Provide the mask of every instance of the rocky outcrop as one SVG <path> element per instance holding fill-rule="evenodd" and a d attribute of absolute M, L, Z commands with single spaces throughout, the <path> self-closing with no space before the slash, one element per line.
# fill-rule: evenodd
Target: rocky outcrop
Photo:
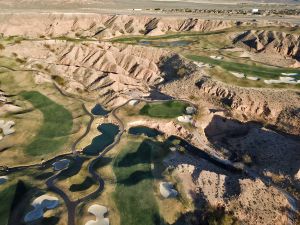
<path fill-rule="evenodd" d="M 199 87 L 200 91 L 208 95 L 230 109 L 234 117 L 244 121 L 259 121 L 273 126 L 285 132 L 297 135 L 300 135 L 300 115 L 299 111 L 300 103 L 299 95 L 293 91 L 283 90 L 258 89 L 252 88 L 244 88 L 234 87 L 215 81 L 206 78 L 202 78 L 195 84 Z"/>
<path fill-rule="evenodd" d="M 167 32 L 190 31 L 214 31 L 235 26 L 235 23 L 231 21 L 219 20 L 207 20 L 186 18 L 182 17 L 178 18 L 172 17 L 131 16 L 125 15 L 111 15 L 88 13 L 81 13 L 64 14 L 54 13 L 36 14 L 33 13 L 29 14 L 8 14 L 0 15 L 0 32 L 5 36 L 9 36 L 20 35 L 33 38 L 42 37 L 71 37 L 110 38 L 125 35 L 153 35 L 164 34 Z"/>
<path fill-rule="evenodd" d="M 25 68 L 30 69 L 39 70 L 35 77 L 41 77 L 42 72 L 45 81 L 47 77 L 53 79 L 58 85 L 68 93 L 77 94 L 90 99 L 99 99 L 100 103 L 106 107 L 110 108 L 123 103 L 130 98 L 136 98 L 148 96 L 155 87 L 160 83 L 167 79 L 171 71 L 173 78 L 178 78 L 177 74 L 186 75 L 191 71 L 189 64 L 182 59 L 181 56 L 159 48 L 152 48 L 140 46 L 113 44 L 105 42 L 90 42 L 76 43 L 59 40 L 50 40 L 48 41 L 23 41 L 17 45 L 7 46 L 3 53 L 8 56 L 13 53 L 26 60 Z M 176 68 L 168 71 L 170 58 L 172 59 L 172 63 L 176 64 Z"/>
<path fill-rule="evenodd" d="M 17 112 L 21 110 L 22 110 L 22 108 L 16 105 L 10 100 L 9 95 L 2 90 L 0 90 L 0 116 L 2 116 L 8 113 L 12 113 Z"/>
<path fill-rule="evenodd" d="M 241 46 L 249 50 L 253 50 L 257 52 L 271 53 L 275 53 L 280 54 L 284 57 L 290 57 L 299 61 L 300 61 L 300 34 L 295 34 L 287 33 L 279 31 L 259 30 L 249 30 L 242 33 L 237 34 L 233 39 L 233 43 L 236 45 Z"/>

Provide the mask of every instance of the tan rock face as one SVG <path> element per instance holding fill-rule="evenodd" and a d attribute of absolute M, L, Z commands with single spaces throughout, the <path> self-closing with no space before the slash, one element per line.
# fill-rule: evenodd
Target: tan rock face
<path fill-rule="evenodd" d="M 203 94 L 204 93 L 221 102 L 226 106 L 230 107 L 235 117 L 244 120 L 249 121 L 251 120 L 263 122 L 273 125 L 286 132 L 298 135 L 300 134 L 300 116 L 298 108 L 300 107 L 300 101 L 297 93 L 291 91 L 283 90 L 258 89 L 252 88 L 246 88 L 232 87 L 219 82 L 205 79 L 201 79 L 197 84 Z"/>
<path fill-rule="evenodd" d="M 47 70 L 46 74 L 37 73 L 36 76 L 40 79 L 35 79 L 41 82 L 52 77 L 62 88 L 71 93 L 84 95 L 90 98 L 100 99 L 101 103 L 108 107 L 112 107 L 122 103 L 129 98 L 136 98 L 149 95 L 152 87 L 161 82 L 163 75 L 158 65 L 163 58 L 171 54 L 167 51 L 156 48 L 150 48 L 138 46 L 129 46 L 117 44 L 113 45 L 108 43 L 87 42 L 78 44 L 64 41 L 40 41 L 34 42 L 28 41 L 24 41 L 17 45 L 7 47 L 3 53 L 10 56 L 14 51 L 20 58 L 25 58 L 27 62 L 25 67 L 29 69 L 36 69 L 40 65 Z"/>
<path fill-rule="evenodd" d="M 0 116 L 2 116 L 8 113 L 12 113 L 17 112 L 21 110 L 22 110 L 22 108 L 11 103 L 9 98 L 8 98 L 6 93 L 4 91 L 0 90 Z"/>
<path fill-rule="evenodd" d="M 282 224 L 287 224 L 287 217 L 288 209 L 290 206 L 288 201 L 284 194 L 280 192 L 272 186 L 267 186 L 259 179 L 248 179 L 236 174 L 232 174 L 203 159 L 199 159 L 187 154 L 182 155 L 177 152 L 170 154 L 165 161 L 166 165 L 174 167 L 173 175 L 175 175 L 180 181 L 184 194 L 195 200 L 199 204 L 204 205 L 207 203 L 214 206 L 223 206 L 228 211 L 232 212 L 243 224 L 256 225 L 267 224 L 265 225 Z"/>
<path fill-rule="evenodd" d="M 279 31 L 253 30 L 255 31 L 247 31 L 241 34 L 237 34 L 237 36 L 233 39 L 233 43 L 237 45 L 241 46 L 251 51 L 252 49 L 258 52 L 262 52 L 271 54 L 274 53 L 280 54 L 284 57 L 290 57 L 300 61 L 300 35 L 296 34 L 289 34 Z"/>
<path fill-rule="evenodd" d="M 51 14 L 8 14 L 0 16 L 0 33 L 2 33 L 6 36 L 21 35 L 29 37 L 38 37 L 42 36 L 51 37 L 57 37 L 61 36 L 76 37 L 80 36 L 85 37 L 109 38 L 124 35 L 142 35 L 140 34 L 155 35 L 164 34 L 171 31 L 175 32 L 180 31 L 213 31 L 231 27 L 234 26 L 234 22 L 218 20 L 213 21 L 209 20 L 193 19 L 184 18 L 164 17 L 135 16 L 119 15 L 116 16 L 90 13 L 82 14 L 59 14 L 55 13 Z"/>

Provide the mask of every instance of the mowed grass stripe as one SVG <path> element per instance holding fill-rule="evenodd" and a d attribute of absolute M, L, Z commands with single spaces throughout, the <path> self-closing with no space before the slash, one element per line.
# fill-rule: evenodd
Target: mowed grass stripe
<path fill-rule="evenodd" d="M 37 156 L 46 154 L 51 153 L 57 151 L 67 142 L 68 136 L 71 132 L 73 124 L 72 114 L 66 109 L 61 105 L 58 104 L 47 97 L 38 92 L 33 91 L 19 93 L 23 98 L 31 102 L 34 107 L 42 112 L 43 116 L 43 123 L 34 139 L 25 149 L 25 153 L 33 156 Z"/>
<path fill-rule="evenodd" d="M 275 68 L 264 66 L 254 65 L 232 62 L 222 60 L 218 60 L 212 59 L 209 57 L 197 55 L 186 55 L 186 59 L 187 58 L 191 60 L 199 62 L 208 63 L 212 65 L 219 66 L 228 71 L 238 72 L 242 72 L 246 75 L 250 75 L 257 76 L 264 78 L 276 78 L 283 75 L 280 74 L 282 73 L 299 73 L 300 75 L 300 70 L 295 69 L 283 68 Z"/>
<path fill-rule="evenodd" d="M 155 199 L 153 185 L 153 176 L 151 170 L 151 145 L 145 141 L 141 142 L 137 141 L 131 141 L 122 149 L 120 153 L 115 159 L 113 165 L 113 169 L 117 179 L 117 185 L 113 197 L 119 211 L 121 219 L 121 225 L 128 225 L 126 224 L 135 225 L 155 225 L 160 224 L 159 210 Z"/>

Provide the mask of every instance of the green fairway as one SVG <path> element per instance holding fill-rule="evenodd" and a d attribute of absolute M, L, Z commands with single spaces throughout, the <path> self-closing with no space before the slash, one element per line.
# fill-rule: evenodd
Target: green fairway
<path fill-rule="evenodd" d="M 137 36 L 133 36 L 123 37 L 111 39 L 112 42 L 118 42 L 130 44 L 137 44 L 141 41 L 147 41 L 162 40 L 175 39 L 180 38 L 193 37 L 209 35 L 220 34 L 225 33 L 226 30 L 219 30 L 221 31 L 202 32 L 189 32 L 175 33 L 162 35 L 156 36 L 147 36 L 143 35 Z"/>
<path fill-rule="evenodd" d="M 1 191 L 0 192 L 0 197 L 1 201 L 0 208 L 0 225 L 7 225 L 11 208 L 12 203 L 14 199 L 16 187 L 16 185 L 12 185 L 8 187 Z"/>
<path fill-rule="evenodd" d="M 113 197 L 120 213 L 121 221 L 121 225 L 129 224 L 132 225 L 157 225 L 162 224 L 159 214 L 159 210 L 155 199 L 154 192 L 153 176 L 151 170 L 151 153 L 152 149 L 150 140 L 146 140 L 142 142 L 138 141 L 131 141 L 124 147 L 116 158 L 113 164 L 113 169 L 117 179 L 117 185 Z"/>
<path fill-rule="evenodd" d="M 140 114 L 152 117 L 165 118 L 173 118 L 177 117 L 181 115 L 185 112 L 185 108 L 189 105 L 186 103 L 185 103 L 177 101 L 167 101 L 169 102 L 159 103 L 148 103 L 140 110 Z"/>
<path fill-rule="evenodd" d="M 258 77 L 271 79 L 277 78 L 282 75 L 280 74 L 283 73 L 299 73 L 300 75 L 300 70 L 295 69 L 283 68 L 270 67 L 258 65 L 254 65 L 238 63 L 221 60 L 216 60 L 209 57 L 196 55 L 188 55 L 185 57 L 191 60 L 206 63 L 208 63 L 212 65 L 219 66 L 228 71 L 239 72 L 243 73 L 246 75 L 258 76 Z"/>
<path fill-rule="evenodd" d="M 34 107 L 39 110 L 43 113 L 43 123 L 33 141 L 25 148 L 25 152 L 30 155 L 35 156 L 43 155 L 57 151 L 65 144 L 68 139 L 68 136 L 71 132 L 73 124 L 72 115 L 67 109 L 51 100 L 47 97 L 38 92 L 34 91 L 28 92 L 22 92 L 20 95 L 25 99 L 31 102 Z"/>

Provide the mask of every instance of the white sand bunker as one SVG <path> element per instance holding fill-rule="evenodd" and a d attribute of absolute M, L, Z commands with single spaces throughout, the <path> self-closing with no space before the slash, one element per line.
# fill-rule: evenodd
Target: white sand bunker
<path fill-rule="evenodd" d="M 189 107 L 186 107 L 185 112 L 186 110 L 186 114 L 190 115 L 195 114 L 197 110 L 195 110 L 197 109 L 191 106 L 187 106 Z"/>
<path fill-rule="evenodd" d="M 131 100 L 130 102 L 129 100 L 129 105 L 134 106 L 138 104 L 139 102 L 139 100 Z"/>
<path fill-rule="evenodd" d="M 251 76 L 250 76 L 245 77 L 249 80 L 256 81 L 260 80 L 260 78 L 259 77 Z"/>
<path fill-rule="evenodd" d="M 245 78 L 245 74 L 244 73 L 234 72 L 230 72 L 231 74 L 238 78 Z"/>
<path fill-rule="evenodd" d="M 296 180 L 300 181 L 300 168 L 299 171 L 294 175 L 296 176 L 294 176 Z"/>
<path fill-rule="evenodd" d="M 2 131 L 0 135 L 0 140 L 4 138 L 3 137 L 11 134 L 15 132 L 15 129 L 12 127 L 16 124 L 15 123 L 14 121 L 9 121 L 5 122 L 4 120 L 0 120 L 0 128 Z"/>
<path fill-rule="evenodd" d="M 108 211 L 108 209 L 104 206 L 95 204 L 89 207 L 88 212 L 92 214 L 96 217 L 96 220 L 92 220 L 88 221 L 85 225 L 109 225 L 109 219 L 104 216 Z"/>
<path fill-rule="evenodd" d="M 296 76 L 300 74 L 296 73 L 281 73 L 282 75 L 287 76 Z"/>
<path fill-rule="evenodd" d="M 33 201 L 31 205 L 35 208 L 34 209 L 26 214 L 24 220 L 27 224 L 27 222 L 31 222 L 38 219 L 42 218 L 44 214 L 44 211 L 55 208 L 58 206 L 59 202 L 58 198 L 51 196 L 47 195 L 43 195 L 41 196 L 40 196 Z"/>
<path fill-rule="evenodd" d="M 295 78 L 291 77 L 279 77 L 279 80 L 265 80 L 263 81 L 267 84 L 282 84 L 280 83 L 289 84 L 299 84 L 300 82 L 300 80 L 296 80 Z"/>
<path fill-rule="evenodd" d="M 64 159 L 60 160 L 52 164 L 52 165 L 54 169 L 54 170 L 59 171 L 59 170 L 63 170 L 69 167 L 70 161 L 69 159 Z"/>
<path fill-rule="evenodd" d="M 184 115 L 177 117 L 177 119 L 179 122 L 186 123 L 192 123 L 192 116 L 190 115 Z"/>
<path fill-rule="evenodd" d="M 173 198 L 177 196 L 178 194 L 178 193 L 174 188 L 173 184 L 169 182 L 161 182 L 160 185 L 160 191 L 161 195 L 165 198 Z"/>
<path fill-rule="evenodd" d="M 1 185 L 7 182 L 8 178 L 7 176 L 0 176 L 0 185 Z"/>
<path fill-rule="evenodd" d="M 214 55 L 210 56 L 210 58 L 218 60 L 222 60 L 224 58 L 221 56 L 217 56 Z"/>

